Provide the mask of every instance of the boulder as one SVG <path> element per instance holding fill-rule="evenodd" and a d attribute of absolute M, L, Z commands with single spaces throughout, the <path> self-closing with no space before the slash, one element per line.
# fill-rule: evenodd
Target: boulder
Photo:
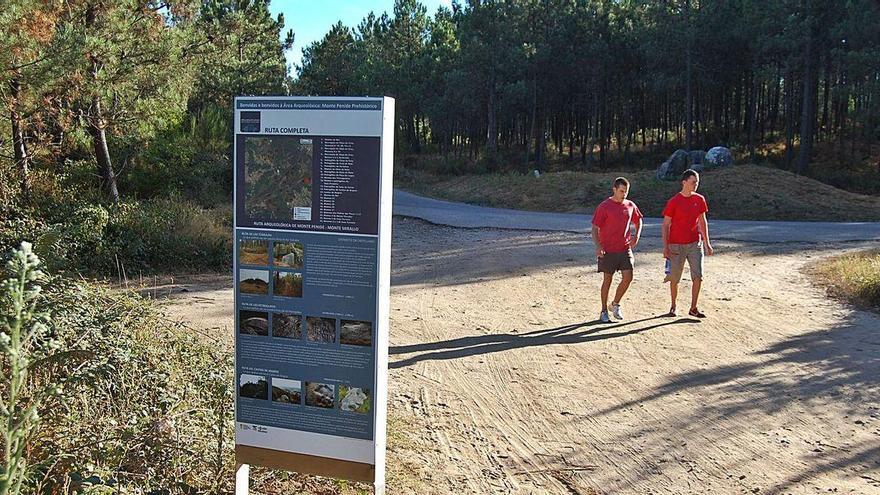
<path fill-rule="evenodd" d="M 679 149 L 672 154 L 668 160 L 669 164 L 670 164 L 667 175 L 671 174 L 678 178 L 689 166 L 689 154 L 686 150 Z"/>
<path fill-rule="evenodd" d="M 678 179 L 685 170 L 687 170 L 690 164 L 690 155 L 686 150 L 679 149 L 674 152 L 667 161 L 662 164 L 658 168 L 656 176 L 661 180 L 673 181 Z"/>
<path fill-rule="evenodd" d="M 242 328 L 244 333 L 254 335 L 268 335 L 268 322 L 266 319 L 258 317 L 251 317 L 243 321 Z"/>
<path fill-rule="evenodd" d="M 690 158 L 691 168 L 697 165 L 702 165 L 704 160 L 707 153 L 702 150 L 692 150 L 690 153 Z"/>
<path fill-rule="evenodd" d="M 360 408 L 367 399 L 367 395 L 359 388 L 351 388 L 345 398 L 341 401 L 340 408 L 341 410 L 350 411 L 355 411 Z"/>
<path fill-rule="evenodd" d="M 658 168 L 656 173 L 656 177 L 661 180 L 668 180 L 667 175 L 668 170 L 669 166 L 669 162 L 663 162 Z"/>
<path fill-rule="evenodd" d="M 308 387 L 307 396 L 307 405 L 328 408 L 332 408 L 334 401 L 334 391 L 332 387 L 324 384 L 313 384 Z"/>
<path fill-rule="evenodd" d="M 731 151 L 727 147 L 718 146 L 710 149 L 707 153 L 703 162 L 706 169 L 718 168 L 719 167 L 729 166 L 733 164 L 733 159 Z"/>

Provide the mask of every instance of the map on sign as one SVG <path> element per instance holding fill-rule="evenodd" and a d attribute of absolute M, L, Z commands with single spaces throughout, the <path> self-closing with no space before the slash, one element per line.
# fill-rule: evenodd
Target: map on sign
<path fill-rule="evenodd" d="M 290 136 L 273 136 L 271 137 L 249 137 L 245 139 L 245 209 L 248 216 L 284 220 L 292 218 L 296 208 L 311 208 L 312 201 L 313 139 Z"/>

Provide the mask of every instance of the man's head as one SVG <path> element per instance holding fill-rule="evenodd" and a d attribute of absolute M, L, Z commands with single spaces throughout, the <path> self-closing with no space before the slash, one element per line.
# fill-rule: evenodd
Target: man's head
<path fill-rule="evenodd" d="M 629 182 L 625 177 L 619 177 L 614 180 L 612 187 L 612 197 L 615 201 L 621 202 L 627 197 L 629 188 Z"/>
<path fill-rule="evenodd" d="M 680 181 L 681 181 L 682 193 L 689 195 L 697 190 L 699 183 L 699 173 L 692 169 L 686 169 L 682 174 Z"/>

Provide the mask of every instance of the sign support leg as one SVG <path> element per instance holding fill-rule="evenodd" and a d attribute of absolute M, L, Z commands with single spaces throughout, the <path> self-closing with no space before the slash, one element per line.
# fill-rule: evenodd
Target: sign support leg
<path fill-rule="evenodd" d="M 249 464 L 237 464 L 236 468 L 235 495 L 249 495 L 249 474 L 250 468 Z"/>

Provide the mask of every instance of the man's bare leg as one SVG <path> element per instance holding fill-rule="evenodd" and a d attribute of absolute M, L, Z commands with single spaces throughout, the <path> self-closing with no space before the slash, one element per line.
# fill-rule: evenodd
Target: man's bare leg
<path fill-rule="evenodd" d="M 622 279 L 616 290 L 615 297 L 613 303 L 615 304 L 619 304 L 629 287 L 633 279 L 633 270 L 623 270 L 622 273 Z"/>
<path fill-rule="evenodd" d="M 613 279 L 613 273 L 603 273 L 603 277 L 604 276 L 601 288 L 601 303 L 603 312 L 607 311 L 607 305 L 608 297 L 612 283 Z"/>
<path fill-rule="evenodd" d="M 692 298 L 691 309 L 697 309 L 697 304 L 700 291 L 701 287 L 701 278 L 694 278 L 692 281 Z"/>
<path fill-rule="evenodd" d="M 676 308 L 676 302 L 679 282 L 670 281 L 670 291 L 671 301 L 670 312 L 674 312 Z"/>

